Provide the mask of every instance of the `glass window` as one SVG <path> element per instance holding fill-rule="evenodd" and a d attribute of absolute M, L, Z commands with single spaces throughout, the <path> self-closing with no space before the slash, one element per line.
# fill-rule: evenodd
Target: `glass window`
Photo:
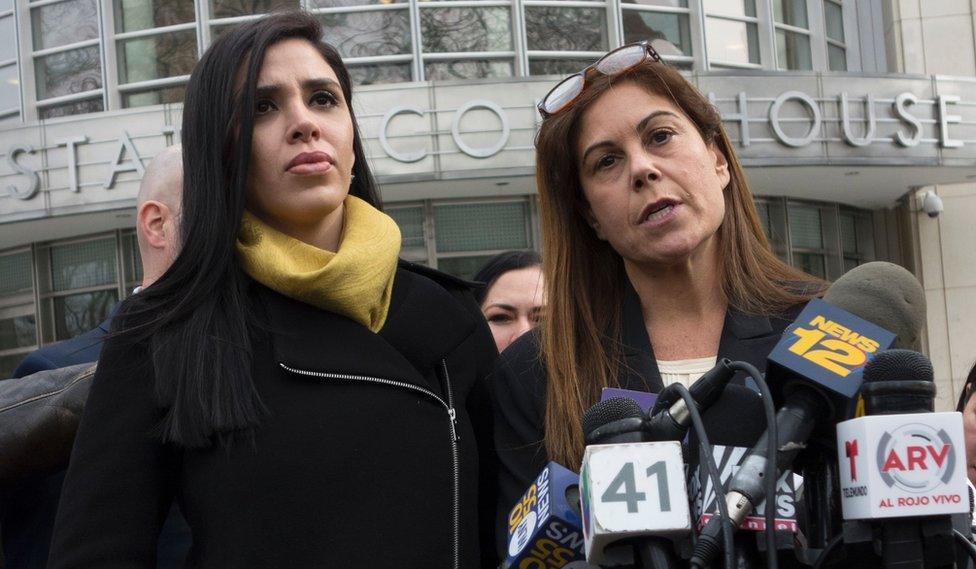
<path fill-rule="evenodd" d="M 798 268 L 807 273 L 822 278 L 826 278 L 825 260 L 824 255 L 812 253 L 799 253 L 795 252 L 793 255 L 793 265 Z"/>
<path fill-rule="evenodd" d="M 624 10 L 622 13 L 625 43 L 630 43 L 642 40 L 651 40 L 652 47 L 662 56 L 675 55 L 692 55 L 689 21 L 689 16 L 685 14 L 662 13 L 639 10 Z"/>
<path fill-rule="evenodd" d="M 603 52 L 609 50 L 606 15 L 606 10 L 602 8 L 575 8 L 527 6 L 524 11 L 528 50 L 564 51 L 588 51 Z"/>
<path fill-rule="evenodd" d="M 478 256 L 442 258 L 438 260 L 438 270 L 451 274 L 464 279 L 471 279 L 488 259 L 494 255 L 480 255 Z"/>
<path fill-rule="evenodd" d="M 828 38 L 842 43 L 845 41 L 843 22 L 843 18 L 842 7 L 838 4 L 830 0 L 823 0 L 826 32 Z"/>
<path fill-rule="evenodd" d="M 116 14 L 116 25 L 119 32 L 129 32 L 147 29 L 181 24 L 195 21 L 195 10 L 193 0 L 115 0 Z"/>
<path fill-rule="evenodd" d="M 176 32 L 119 41 L 118 57 L 119 61 L 119 81 L 123 84 L 190 74 L 196 62 L 197 56 L 196 30 Z"/>
<path fill-rule="evenodd" d="M 15 22 L 12 16 L 0 17 L 0 38 L 5 38 L 4 41 L 0 41 L 0 62 L 17 58 L 17 44 L 13 39 L 15 36 Z"/>
<path fill-rule="evenodd" d="M 428 257 L 424 226 L 424 209 L 421 205 L 416 207 L 407 207 L 388 209 L 387 213 L 394 219 L 400 228 L 402 240 L 401 256 L 405 259 L 415 262 L 428 263 Z"/>
<path fill-rule="evenodd" d="M 841 213 L 838 217 L 840 235 L 842 248 L 842 252 L 847 253 L 852 253 L 856 254 L 858 251 L 855 218 L 852 214 Z"/>
<path fill-rule="evenodd" d="M 179 86 L 146 91 L 130 92 L 122 93 L 122 104 L 124 108 L 128 108 L 164 104 L 183 103 L 185 95 L 185 86 L 181 85 Z"/>
<path fill-rule="evenodd" d="M 275 9 L 286 8 L 299 8 L 299 0 L 211 0 L 210 4 L 211 8 L 211 14 L 213 18 L 220 18 L 235 17 L 268 13 Z"/>
<path fill-rule="evenodd" d="M 73 115 L 99 112 L 104 110 L 103 100 L 100 94 L 97 98 L 89 99 L 40 108 L 38 111 L 41 119 L 49 119 Z"/>
<path fill-rule="evenodd" d="M 349 7 L 381 4 L 385 5 L 392 4 L 407 4 L 409 0 L 310 0 L 307 2 L 310 7 L 317 8 L 344 7 Z"/>
<path fill-rule="evenodd" d="M 122 236 L 123 250 L 123 268 L 125 276 L 125 286 L 127 294 L 130 293 L 133 288 L 141 283 L 143 276 L 143 269 L 141 256 L 139 252 L 137 238 L 135 233 L 130 233 Z"/>
<path fill-rule="evenodd" d="M 450 80 L 509 77 L 514 75 L 514 67 L 512 61 L 506 60 L 458 60 L 454 61 L 443 61 L 429 62 L 425 64 L 425 75 L 428 80 Z"/>
<path fill-rule="evenodd" d="M 529 69 L 530 75 L 569 75 L 580 71 L 595 61 L 595 59 L 550 59 L 534 58 L 529 61 Z"/>
<path fill-rule="evenodd" d="M 353 82 L 357 85 L 364 85 L 389 83 L 408 82 L 412 80 L 412 67 L 410 63 L 377 64 L 355 64 L 349 63 L 348 69 Z"/>
<path fill-rule="evenodd" d="M 436 239 L 437 252 L 483 251 L 517 249 L 529 248 L 529 240 L 527 224 L 527 204 L 523 202 L 503 202 L 497 203 L 463 204 L 434 206 L 434 223 Z"/>
<path fill-rule="evenodd" d="M 750 18 L 756 17 L 756 13 L 755 0 L 703 0 L 702 5 L 706 13 L 713 15 L 727 16 L 737 18 L 749 17 Z"/>
<path fill-rule="evenodd" d="M 30 291 L 33 283 L 30 251 L 24 251 L 22 252 L 0 256 L 0 295 L 6 295 L 23 292 Z"/>
<path fill-rule="evenodd" d="M 760 64 L 760 56 L 757 24 L 746 22 L 709 17 L 706 21 L 706 33 L 708 40 L 708 52 L 710 60 L 736 64 Z"/>
<path fill-rule="evenodd" d="M 420 14 L 424 52 L 439 53 L 491 51 L 512 51 L 512 31 L 510 9 L 506 7 L 466 8 L 452 8 L 423 8 Z"/>
<path fill-rule="evenodd" d="M 791 241 L 794 248 L 818 249 L 823 248 L 821 209 L 815 206 L 807 206 L 791 204 L 788 208 Z"/>
<path fill-rule="evenodd" d="M 828 51 L 829 69 L 832 71 L 847 71 L 846 51 L 844 48 L 828 43 Z"/>
<path fill-rule="evenodd" d="M 806 0 L 773 0 L 774 16 L 775 22 L 802 28 L 808 28 L 807 12 L 806 7 Z"/>
<path fill-rule="evenodd" d="M 107 318 L 118 301 L 117 291 L 113 289 L 58 297 L 54 298 L 55 334 L 57 340 L 65 340 L 84 333 L 94 328 Z"/>
<path fill-rule="evenodd" d="M 38 99 L 45 99 L 60 96 L 90 91 L 101 88 L 102 84 L 100 55 L 98 45 L 62 52 L 36 59 L 35 68 L 37 80 Z"/>
<path fill-rule="evenodd" d="M 68 0 L 31 9 L 32 32 L 34 50 L 41 50 L 97 38 L 99 37 L 99 19 L 96 0 Z"/>
<path fill-rule="evenodd" d="M 5 11 L 14 9 L 13 8 L 13 0 L 0 0 L 0 11 Z"/>
<path fill-rule="evenodd" d="M 28 314 L 9 318 L 0 319 L 0 350 L 5 350 L 23 347 L 30 347 L 36 345 L 36 323 L 34 314 Z"/>
<path fill-rule="evenodd" d="M 0 68 L 0 111 L 20 108 L 20 86 L 17 65 L 10 65 Z"/>
<path fill-rule="evenodd" d="M 804 34 L 777 29 L 776 32 L 777 54 L 779 68 L 785 70 L 812 70 L 812 58 L 810 48 L 810 37 Z"/>
<path fill-rule="evenodd" d="M 329 43 L 336 47 L 343 57 L 363 57 L 411 53 L 412 46 L 408 10 L 385 10 L 353 13 L 325 14 L 318 16 L 325 30 L 325 37 Z"/>
<path fill-rule="evenodd" d="M 663 7 L 686 8 L 688 7 L 688 0 L 623 0 L 629 3 L 637 4 L 643 6 L 656 7 L 658 6 Z"/>
<path fill-rule="evenodd" d="M 756 202 L 755 206 L 762 228 L 768 239 L 771 239 L 772 232 L 770 224 L 769 207 L 767 203 L 763 202 Z"/>
<path fill-rule="evenodd" d="M 117 275 L 116 266 L 116 245 L 114 237 L 85 242 L 51 247 L 50 252 L 53 290 L 60 291 L 104 285 L 116 284 Z"/>
<path fill-rule="evenodd" d="M 395 221 L 400 228 L 403 248 L 426 247 L 423 222 L 424 222 L 424 213 L 422 207 L 411 207 L 407 208 L 397 208 L 386 211 Z"/>

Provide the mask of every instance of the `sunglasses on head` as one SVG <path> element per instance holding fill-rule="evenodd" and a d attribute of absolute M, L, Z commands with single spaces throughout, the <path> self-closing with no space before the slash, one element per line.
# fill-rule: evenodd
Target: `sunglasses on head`
<path fill-rule="evenodd" d="M 615 75 L 634 68 L 648 59 L 658 62 L 662 62 L 661 57 L 651 45 L 649 39 L 626 45 L 609 52 L 581 71 L 569 76 L 558 83 L 538 104 L 538 109 L 543 118 L 548 118 L 571 106 L 583 92 L 591 75 L 595 72 L 607 76 Z"/>

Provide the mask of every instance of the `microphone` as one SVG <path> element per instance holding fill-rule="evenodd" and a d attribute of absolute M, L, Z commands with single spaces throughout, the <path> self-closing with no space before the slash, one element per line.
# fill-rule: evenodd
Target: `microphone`
<path fill-rule="evenodd" d="M 585 563 L 579 504 L 579 476 L 555 462 L 549 462 L 511 511 L 509 516 L 507 557 L 503 567 L 512 569 L 571 566 L 575 569 L 584 569 L 592 567 Z"/>
<path fill-rule="evenodd" d="M 583 416 L 586 444 L 580 476 L 584 544 L 587 562 L 594 564 L 622 564 L 631 562 L 628 553 L 632 553 L 640 568 L 670 568 L 676 564 L 671 539 L 689 533 L 691 526 L 680 441 L 641 442 L 644 438 L 642 410 L 634 400 L 625 398 L 612 398 L 598 403 Z"/>
<path fill-rule="evenodd" d="M 865 367 L 863 392 L 867 416 L 840 422 L 836 428 L 843 519 L 869 522 L 881 536 L 875 548 L 886 568 L 917 568 L 951 566 L 955 563 L 951 514 L 968 514 L 970 510 L 966 468 L 965 443 L 961 414 L 957 412 L 934 413 L 935 388 L 931 363 L 921 353 L 899 349 L 882 352 Z"/>
<path fill-rule="evenodd" d="M 727 386 L 723 395 L 702 417 L 706 432 L 712 445 L 712 453 L 723 487 L 727 490 L 729 481 L 737 473 L 747 454 L 766 429 L 762 400 L 758 393 L 741 385 L 732 384 Z M 689 440 L 688 469 L 689 477 L 688 486 L 692 507 L 692 519 L 699 530 L 713 517 L 718 518 L 717 494 L 699 453 L 699 441 L 693 431 Z M 764 566 L 758 552 L 770 546 L 765 541 L 765 524 L 764 513 L 761 507 L 757 512 L 745 519 L 741 529 L 754 532 L 754 536 L 739 534 L 735 536 L 735 567 L 743 568 Z M 796 489 L 792 472 L 786 471 L 779 477 L 774 503 L 776 507 L 775 529 L 780 532 L 777 537 L 789 537 L 785 532 L 795 532 L 797 527 L 796 508 Z M 777 539 L 772 548 L 793 550 L 792 539 Z"/>
<path fill-rule="evenodd" d="M 745 519 L 764 499 L 764 471 L 768 460 L 774 460 L 778 477 L 790 465 L 812 437 L 828 441 L 833 439 L 833 424 L 845 418 L 860 387 L 864 365 L 877 351 L 890 345 L 896 337 L 893 333 L 819 299 L 809 301 L 794 322 L 788 327 L 768 358 L 767 379 L 776 399 L 783 402 L 776 416 L 776 456 L 768 457 L 768 430 L 756 443 L 729 484 L 727 503 L 733 527 L 740 527 Z M 706 566 L 722 547 L 718 537 L 721 527 L 718 518 L 712 518 L 703 528 L 692 558 L 692 565 Z M 860 288 L 852 286 L 853 292 L 858 293 Z"/>
<path fill-rule="evenodd" d="M 890 348 L 918 350 L 920 333 L 926 321 L 926 303 L 924 290 L 913 274 L 903 267 L 892 263 L 876 261 L 863 264 L 850 270 L 832 284 L 823 297 L 824 301 L 894 333 L 896 337 Z"/>
<path fill-rule="evenodd" d="M 647 440 L 663 441 L 670 440 L 683 440 L 687 434 L 691 425 L 691 415 L 684 401 L 677 393 L 672 384 L 663 390 L 658 397 L 646 426 Z M 699 378 L 688 389 L 690 394 L 700 412 L 710 407 L 720 399 L 736 371 L 731 365 L 732 361 L 724 357 L 714 367 Z"/>

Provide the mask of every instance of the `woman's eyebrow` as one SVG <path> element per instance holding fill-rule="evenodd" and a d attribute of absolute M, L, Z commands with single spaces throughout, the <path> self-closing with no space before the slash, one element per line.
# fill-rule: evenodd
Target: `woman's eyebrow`
<path fill-rule="evenodd" d="M 635 130 L 639 133 L 643 131 L 651 121 L 663 115 L 670 116 L 675 118 L 679 118 L 675 113 L 668 111 L 662 110 L 652 112 L 648 115 L 637 124 Z"/>
<path fill-rule="evenodd" d="M 516 311 L 515 307 L 511 305 L 502 303 L 493 303 L 485 307 L 486 309 L 494 307 L 510 311 Z"/>
<path fill-rule="evenodd" d="M 315 78 L 307 79 L 301 82 L 301 87 L 305 90 L 309 90 L 325 88 L 340 88 L 340 84 L 330 78 L 324 77 L 322 78 Z M 259 98 L 272 98 L 284 89 L 284 85 L 277 83 L 273 83 L 256 87 L 255 95 Z"/>

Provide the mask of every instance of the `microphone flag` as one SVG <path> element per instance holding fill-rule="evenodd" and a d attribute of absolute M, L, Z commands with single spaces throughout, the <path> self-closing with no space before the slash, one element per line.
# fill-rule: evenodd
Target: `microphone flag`
<path fill-rule="evenodd" d="M 586 563 L 578 499 L 579 485 L 579 475 L 554 462 L 549 462 L 510 512 L 508 527 L 508 549 L 506 561 L 503 566 L 507 569 L 537 569 L 553 567 L 568 569 L 596 569 Z"/>
<path fill-rule="evenodd" d="M 704 465 L 692 463 L 690 470 L 689 491 L 692 497 L 693 517 L 699 530 L 714 516 L 719 515 L 715 489 Z M 775 500 L 776 512 L 775 527 L 777 531 L 797 532 L 796 508 L 796 479 L 791 470 L 784 470 L 777 482 Z M 713 450 L 713 457 L 718 468 L 720 479 L 725 487 L 738 470 L 750 448 L 739 446 L 714 445 Z M 760 532 L 765 530 L 764 508 L 767 504 L 763 503 L 757 509 L 744 519 L 740 530 Z"/>
<path fill-rule="evenodd" d="M 959 412 L 939 412 L 864 416 L 837 424 L 837 445 L 843 517 L 847 520 L 912 517 L 962 513 L 970 512 L 967 480 L 965 446 L 962 417 Z"/>
<path fill-rule="evenodd" d="M 616 564 L 624 561 L 632 552 L 631 548 L 611 548 L 615 542 L 648 536 L 678 538 L 687 535 L 691 529 L 691 523 L 680 442 L 675 441 L 602 444 L 586 446 L 580 477 L 580 488 L 586 557 L 591 564 Z"/>

